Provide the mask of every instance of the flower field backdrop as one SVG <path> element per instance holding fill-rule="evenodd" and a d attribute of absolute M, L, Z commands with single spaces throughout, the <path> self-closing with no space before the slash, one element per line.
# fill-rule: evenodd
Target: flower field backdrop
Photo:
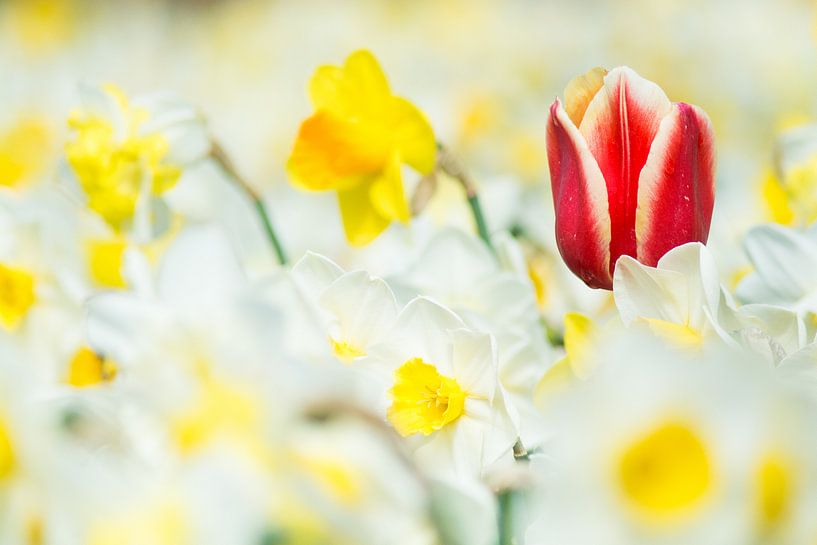
<path fill-rule="evenodd" d="M 120 0 L 0 0 L 0 545 L 817 545 L 817 66 L 817 4 L 803 0 L 381 0 Z"/>

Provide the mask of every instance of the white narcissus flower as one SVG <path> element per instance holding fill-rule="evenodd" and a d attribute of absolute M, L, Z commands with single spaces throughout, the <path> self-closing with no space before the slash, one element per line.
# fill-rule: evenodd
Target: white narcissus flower
<path fill-rule="evenodd" d="M 690 243 L 672 249 L 660 259 L 656 267 L 648 267 L 627 256 L 622 256 L 616 266 L 614 277 L 614 296 L 621 318 L 626 326 L 636 323 L 646 324 L 653 332 L 682 346 L 699 347 L 708 338 L 719 338 L 729 344 L 741 343 L 763 353 L 776 364 L 786 355 L 802 348 L 806 342 L 805 327 L 796 314 L 781 307 L 756 304 L 737 307 L 720 285 L 717 269 L 713 258 L 705 246 L 699 243 Z"/>
<path fill-rule="evenodd" d="M 372 346 L 381 340 L 393 325 L 399 311 L 398 305 L 390 287 L 384 280 L 374 277 L 363 271 L 344 272 L 341 268 L 326 258 L 313 253 L 309 253 L 293 266 L 292 273 L 307 298 L 315 304 L 325 328 L 324 336 L 333 356 L 339 361 L 349 364 L 365 360 Z"/>
<path fill-rule="evenodd" d="M 800 230 L 773 224 L 754 227 L 747 234 L 744 240 L 744 248 L 754 268 L 741 282 L 737 289 L 737 296 L 748 303 L 763 303 L 779 305 L 793 310 L 803 317 L 808 313 L 817 313 L 817 278 L 812 272 L 817 269 L 817 223 L 808 229 Z"/>
<path fill-rule="evenodd" d="M 385 369 L 391 371 L 390 405 L 386 415 L 389 422 L 401 436 L 410 438 L 420 467 L 432 473 L 453 473 L 476 476 L 488 466 L 503 457 L 510 456 L 518 434 L 515 418 L 506 403 L 497 376 L 496 351 L 493 338 L 489 335 L 471 330 L 452 312 L 429 299 L 420 297 L 413 300 L 403 309 L 390 336 L 373 351 L 373 356 L 381 361 Z"/>
<path fill-rule="evenodd" d="M 672 349 L 649 335 L 632 330 L 605 338 L 605 361 L 591 377 L 559 393 L 542 419 L 554 431 L 545 455 L 533 462 L 540 476 L 541 504 L 531 510 L 537 520 L 528 532 L 526 543 L 536 545 L 555 543 L 618 545 L 634 543 L 695 543 L 798 542 L 817 531 L 814 519 L 807 514 L 814 504 L 815 460 L 809 453 L 816 438 L 810 423 L 816 413 L 814 403 L 779 384 L 767 366 L 750 353 L 722 346 L 702 355 Z"/>
<path fill-rule="evenodd" d="M 284 467 L 276 468 L 276 488 L 271 526 L 294 541 L 311 533 L 315 542 L 332 542 L 370 544 L 391 543 L 403 545 L 430 545 L 438 542 L 429 502 L 429 491 L 423 476 L 412 465 L 405 463 L 401 446 L 392 440 L 392 435 L 385 425 L 370 419 L 358 418 L 352 413 L 337 412 L 328 419 L 293 423 L 283 450 Z M 311 518 L 315 522 L 303 529 L 303 520 Z"/>
<path fill-rule="evenodd" d="M 430 297 L 452 309 L 471 329 L 492 334 L 495 340 L 500 382 L 506 394 L 506 400 L 519 412 L 521 439 L 527 448 L 541 441 L 536 424 L 540 414 L 533 404 L 533 389 L 537 382 L 555 360 L 556 355 L 547 342 L 546 333 L 541 323 L 533 288 L 528 278 L 523 278 L 517 271 L 503 267 L 501 263 L 482 241 L 466 233 L 449 228 L 441 231 L 432 238 L 421 254 L 408 269 L 391 280 L 398 294 L 405 299 L 419 295 Z M 496 237 L 502 240 L 503 254 L 513 253 L 514 242 L 503 237 Z"/>

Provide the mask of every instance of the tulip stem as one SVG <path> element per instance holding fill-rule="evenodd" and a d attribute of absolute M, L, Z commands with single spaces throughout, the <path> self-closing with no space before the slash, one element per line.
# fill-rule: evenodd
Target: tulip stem
<path fill-rule="evenodd" d="M 442 143 L 438 143 L 438 156 L 437 165 L 439 170 L 457 181 L 464 189 L 469 206 L 476 225 L 478 234 L 492 252 L 495 252 L 490 236 L 479 198 L 476 186 L 467 174 L 461 165 Z"/>
<path fill-rule="evenodd" d="M 210 156 L 231 179 L 245 194 L 252 202 L 267 237 L 275 253 L 278 263 L 283 266 L 287 264 L 287 259 L 286 254 L 273 226 L 270 216 L 264 203 L 259 193 L 247 183 L 245 179 L 239 175 L 234 164 L 221 145 L 217 141 L 212 140 L 211 145 Z"/>

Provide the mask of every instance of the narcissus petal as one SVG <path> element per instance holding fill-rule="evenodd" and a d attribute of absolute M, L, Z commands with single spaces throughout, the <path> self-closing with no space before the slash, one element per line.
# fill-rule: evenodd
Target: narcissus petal
<path fill-rule="evenodd" d="M 383 217 L 389 220 L 396 220 L 406 223 L 410 218 L 410 208 L 404 192 L 400 167 L 400 157 L 394 153 L 383 171 L 370 185 L 369 198 L 375 210 Z"/>
<path fill-rule="evenodd" d="M 661 123 L 638 183 L 638 206 L 636 214 L 637 257 L 639 261 L 647 265 L 655 265 L 662 256 L 671 249 L 688 242 L 707 242 L 714 201 L 714 138 L 710 121 L 702 109 L 683 103 L 677 103 Z"/>
<path fill-rule="evenodd" d="M 383 120 L 385 133 L 389 135 L 393 142 L 394 147 L 399 153 L 403 161 L 421 174 L 428 174 L 434 169 L 436 158 L 436 140 L 432 129 L 422 112 L 405 99 L 394 97 Z"/>
<path fill-rule="evenodd" d="M 627 67 L 619 67 L 609 72 L 604 79 L 604 84 L 589 104 L 580 125 L 579 129 L 598 165 L 606 183 L 610 211 L 611 235 L 609 268 L 611 276 L 617 259 L 622 255 L 636 256 L 635 220 L 638 192 L 638 181 L 661 121 L 671 110 L 672 106 L 664 92 L 655 84 L 643 78 Z"/>
<path fill-rule="evenodd" d="M 557 99 L 551 106 L 547 129 L 547 147 L 556 219 L 556 239 L 559 250 L 568 267 L 589 286 L 610 289 L 612 282 L 609 260 L 610 236 L 610 223 L 608 209 L 607 190 L 603 176 L 585 141 Z"/>
<path fill-rule="evenodd" d="M 362 179 L 367 178 L 382 168 L 388 156 L 380 141 L 359 127 L 326 111 L 320 111 L 302 122 L 287 168 L 293 182 L 300 187 L 312 190 L 345 189 L 358 185 Z"/>
<path fill-rule="evenodd" d="M 339 206 L 347 239 L 352 246 L 364 246 L 376 238 L 390 223 L 389 219 L 380 214 L 371 201 L 370 196 L 371 182 L 366 182 L 352 188 L 338 191 Z"/>
<path fill-rule="evenodd" d="M 381 108 L 383 100 L 390 96 L 390 89 L 386 78 L 376 59 L 369 51 L 359 50 L 349 56 L 342 67 L 332 66 L 321 66 L 310 80 L 309 89 L 310 98 L 316 110 L 326 110 L 342 116 Z"/>

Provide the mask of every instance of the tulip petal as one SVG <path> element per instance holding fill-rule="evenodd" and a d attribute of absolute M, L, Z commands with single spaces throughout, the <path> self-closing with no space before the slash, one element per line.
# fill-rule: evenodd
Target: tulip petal
<path fill-rule="evenodd" d="M 578 76 L 569 82 L 564 91 L 565 103 L 565 108 L 570 118 L 578 128 L 590 103 L 595 96 L 604 84 L 604 78 L 608 72 L 605 68 L 597 67 L 592 69 L 585 74 Z"/>
<path fill-rule="evenodd" d="M 652 266 L 670 249 L 689 242 L 707 242 L 714 201 L 714 142 L 711 124 L 705 113 L 699 108 L 683 103 L 677 103 L 662 122 L 638 183 L 638 204 L 636 215 L 637 256 L 640 262 Z"/>
<path fill-rule="evenodd" d="M 635 220 L 637 203 L 639 177 L 662 119 L 672 110 L 672 104 L 659 86 L 643 78 L 627 67 L 619 67 L 610 71 L 604 79 L 604 85 L 595 96 L 588 106 L 579 128 L 598 164 L 607 186 L 611 228 L 610 259 L 610 275 L 620 255 L 636 256 Z"/>
<path fill-rule="evenodd" d="M 607 193 L 603 176 L 585 141 L 557 99 L 551 106 L 547 129 L 547 147 L 556 220 L 556 239 L 559 250 L 568 267 L 589 286 L 609 289 L 613 286 L 609 260 L 610 236 L 610 226 Z"/>

